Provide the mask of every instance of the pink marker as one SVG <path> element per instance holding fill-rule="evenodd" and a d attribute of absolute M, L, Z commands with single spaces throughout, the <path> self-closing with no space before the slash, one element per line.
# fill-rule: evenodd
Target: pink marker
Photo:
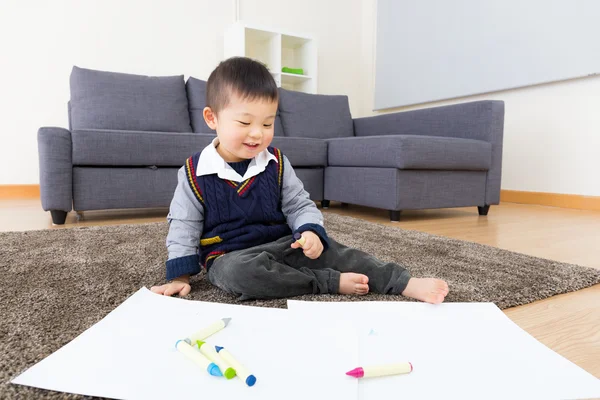
<path fill-rule="evenodd" d="M 345 374 L 357 378 L 363 378 L 393 375 L 406 374 L 412 372 L 413 368 L 411 362 L 402 363 L 383 365 L 379 366 L 359 367 L 352 370 Z"/>

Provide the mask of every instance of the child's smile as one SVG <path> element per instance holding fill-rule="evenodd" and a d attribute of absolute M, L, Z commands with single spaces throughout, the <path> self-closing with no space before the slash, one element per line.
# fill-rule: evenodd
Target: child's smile
<path fill-rule="evenodd" d="M 227 105 L 216 114 L 209 112 L 207 122 L 211 128 L 216 129 L 219 140 L 218 152 L 226 162 L 237 162 L 253 158 L 268 147 L 272 141 L 274 133 L 274 124 L 278 103 L 261 99 L 244 99 L 237 95 L 232 94 Z"/>

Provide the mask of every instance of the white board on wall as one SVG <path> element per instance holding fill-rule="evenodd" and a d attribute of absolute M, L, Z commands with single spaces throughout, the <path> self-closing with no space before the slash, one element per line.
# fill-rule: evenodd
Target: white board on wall
<path fill-rule="evenodd" d="M 376 68 L 374 110 L 383 109 L 496 91 L 592 75 L 600 72 L 600 1 L 592 0 L 456 0 L 452 1 L 436 0 L 378 0 L 377 11 Z"/>

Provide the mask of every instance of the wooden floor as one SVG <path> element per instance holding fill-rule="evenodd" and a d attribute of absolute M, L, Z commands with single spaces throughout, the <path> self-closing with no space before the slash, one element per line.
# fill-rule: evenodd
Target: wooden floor
<path fill-rule="evenodd" d="M 355 206 L 344 208 L 338 203 L 333 203 L 326 212 L 351 216 L 382 224 L 475 242 L 540 257 L 588 266 L 600 269 L 600 212 L 575 210 L 538 206 L 504 203 L 499 206 L 492 206 L 487 217 L 478 216 L 476 207 L 403 212 L 401 222 L 390 223 L 387 211 Z M 600 284 L 580 291 L 557 296 L 527 305 L 505 310 L 506 314 L 520 326 L 544 344 L 594 375 L 600 379 Z M 48 229 L 63 229 L 76 226 L 151 222 L 165 220 L 167 209 L 150 210 L 85 212 L 80 220 L 74 212 L 68 215 L 67 224 L 60 227 L 52 226 L 49 214 L 42 211 L 39 200 L 0 200 L 0 231 Z"/>

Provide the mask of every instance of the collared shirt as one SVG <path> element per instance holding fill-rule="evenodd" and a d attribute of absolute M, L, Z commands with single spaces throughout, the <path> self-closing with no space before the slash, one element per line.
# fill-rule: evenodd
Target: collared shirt
<path fill-rule="evenodd" d="M 201 153 L 196 170 L 196 175 L 201 176 L 215 174 L 220 178 L 237 182 L 241 182 L 259 174 L 265 170 L 270 160 L 279 161 L 276 157 L 266 149 L 253 158 L 244 176 L 239 175 L 221 156 L 216 148 L 219 143 L 218 138 L 215 138 L 212 143 L 205 147 Z"/>

